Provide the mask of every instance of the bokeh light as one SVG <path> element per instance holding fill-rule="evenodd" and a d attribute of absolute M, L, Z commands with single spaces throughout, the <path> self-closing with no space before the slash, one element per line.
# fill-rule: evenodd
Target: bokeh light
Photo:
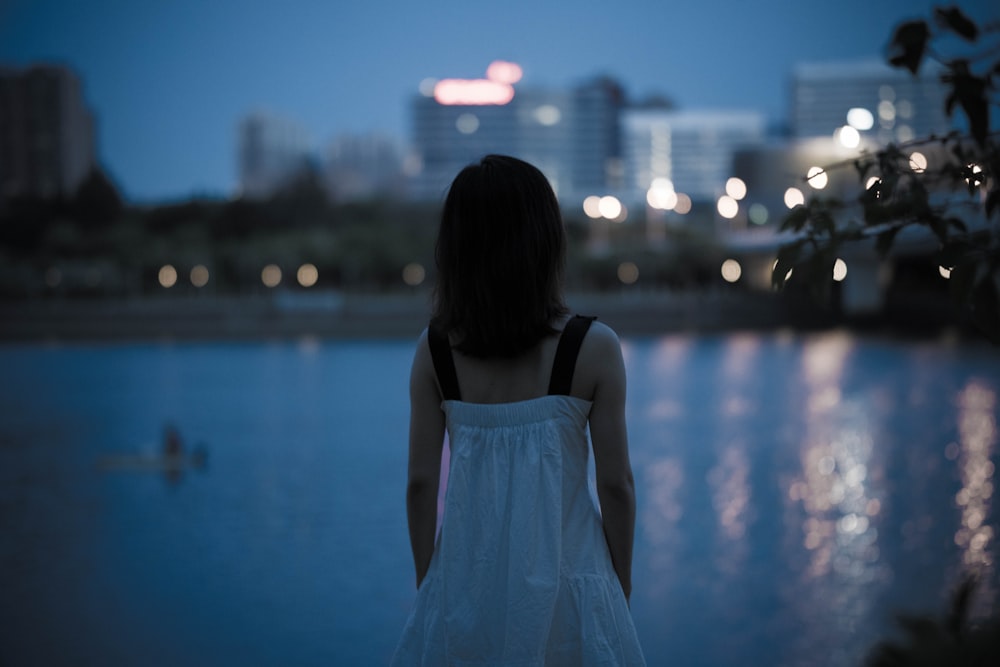
<path fill-rule="evenodd" d="M 856 107 L 849 110 L 846 118 L 848 125 L 858 130 L 863 131 L 870 130 L 874 125 L 874 116 L 868 109 Z"/>
<path fill-rule="evenodd" d="M 583 202 L 583 209 L 585 213 L 589 218 L 596 219 L 603 217 L 600 210 L 600 197 L 596 195 L 592 195 L 585 198 Z"/>
<path fill-rule="evenodd" d="M 297 282 L 303 287 L 312 287 L 318 282 L 318 270 L 316 266 L 310 263 L 306 263 L 299 267 L 296 274 Z"/>
<path fill-rule="evenodd" d="M 805 202 L 804 194 L 798 188 L 790 187 L 784 192 L 784 202 L 787 208 L 791 209 L 799 205 L 803 205 Z"/>
<path fill-rule="evenodd" d="M 511 62 L 498 60 L 491 62 L 487 69 L 486 75 L 489 80 L 500 83 L 507 84 L 514 84 L 521 80 L 523 74 L 523 70 L 518 64 Z"/>
<path fill-rule="evenodd" d="M 939 266 L 938 269 L 940 276 L 946 279 L 950 279 L 951 273 L 951 269 L 947 267 L 943 266 Z"/>
<path fill-rule="evenodd" d="M 617 269 L 618 279 L 624 284 L 633 284 L 637 281 L 639 274 L 639 270 L 636 264 L 629 261 L 620 263 Z"/>
<path fill-rule="evenodd" d="M 425 279 L 425 269 L 420 263 L 409 263 L 403 268 L 402 275 L 403 281 L 410 286 L 417 286 L 423 283 Z"/>
<path fill-rule="evenodd" d="M 723 217 L 729 219 L 735 218 L 739 210 L 739 205 L 737 201 L 728 195 L 723 195 L 718 199 L 717 206 L 718 213 Z"/>
<path fill-rule="evenodd" d="M 833 279 L 838 282 L 843 281 L 847 274 L 847 266 L 845 261 L 841 258 L 837 258 L 833 268 Z"/>
<path fill-rule="evenodd" d="M 817 166 L 809 167 L 807 174 L 807 183 L 813 188 L 819 190 L 825 188 L 828 182 L 828 176 L 825 170 L 821 167 Z"/>
<path fill-rule="evenodd" d="M 609 195 L 599 198 L 598 208 L 601 216 L 610 220 L 614 220 L 620 216 L 622 212 L 622 204 L 616 197 Z"/>
<path fill-rule="evenodd" d="M 909 167 L 916 173 L 922 173 L 928 168 L 928 162 L 926 157 L 923 153 L 917 152 L 913 152 L 909 158 Z"/>
<path fill-rule="evenodd" d="M 681 193 L 676 193 L 677 201 L 673 209 L 675 213 L 683 215 L 689 213 L 692 208 L 692 200 L 687 194 Z"/>
<path fill-rule="evenodd" d="M 559 123 L 561 119 L 561 112 L 555 105 L 547 104 L 538 107 L 534 112 L 534 117 L 537 122 L 544 126 L 553 126 Z"/>
<path fill-rule="evenodd" d="M 845 125 L 838 130 L 837 135 L 839 141 L 845 148 L 856 148 L 860 143 L 860 134 L 857 129 L 849 125 Z"/>
<path fill-rule="evenodd" d="M 725 187 L 726 194 L 733 199 L 738 201 L 743 199 L 747 193 L 747 187 L 745 183 L 742 179 L 736 177 L 732 177 L 727 180 Z"/>
<path fill-rule="evenodd" d="M 177 272 L 174 266 L 168 264 L 160 267 L 158 274 L 158 281 L 161 286 L 165 288 L 170 288 L 176 284 L 178 276 Z"/>
<path fill-rule="evenodd" d="M 203 265 L 197 265 L 192 268 L 189 275 L 192 285 L 198 288 L 204 287 L 208 283 L 210 276 L 209 270 Z"/>
<path fill-rule="evenodd" d="M 763 225 L 767 223 L 769 219 L 769 211 L 763 204 L 755 203 L 749 207 L 748 216 L 751 222 L 758 225 Z"/>
<path fill-rule="evenodd" d="M 274 264 L 269 264 L 262 269 L 261 276 L 261 280 L 264 285 L 269 288 L 273 288 L 279 285 L 282 279 L 282 273 L 280 267 Z"/>
<path fill-rule="evenodd" d="M 478 130 L 480 123 L 478 118 L 475 114 L 469 113 L 464 113 L 459 115 L 455 123 L 456 129 L 463 134 L 473 134 Z"/>
<path fill-rule="evenodd" d="M 742 274 L 742 268 L 740 264 L 737 260 L 731 258 L 724 261 L 721 266 L 721 274 L 724 280 L 730 283 L 734 283 L 738 281 Z"/>

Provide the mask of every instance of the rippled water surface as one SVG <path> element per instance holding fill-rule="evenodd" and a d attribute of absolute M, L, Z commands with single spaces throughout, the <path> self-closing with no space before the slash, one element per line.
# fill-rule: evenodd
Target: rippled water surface
<path fill-rule="evenodd" d="M 0 346 L 0 628 L 0 665 L 385 665 L 414 596 L 404 508 L 409 342 L 298 341 L 254 343 Z M 836 332 L 813 335 L 744 335 L 626 339 L 630 435 L 639 502 L 632 610 L 650 665 L 856 665 L 873 642 L 891 634 L 895 611 L 942 612 L 950 588 L 964 570 L 986 577 L 976 604 L 980 614 L 996 603 L 997 505 L 994 501 L 1000 353 L 983 345 L 879 341 Z M 163 426 L 175 424 L 187 446 L 205 445 L 208 466 L 171 475 L 112 462 L 158 451 Z"/>

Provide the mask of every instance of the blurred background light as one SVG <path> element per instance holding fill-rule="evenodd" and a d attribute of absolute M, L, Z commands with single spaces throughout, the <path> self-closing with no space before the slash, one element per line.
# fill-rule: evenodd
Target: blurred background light
<path fill-rule="evenodd" d="M 261 281 L 266 287 L 271 288 L 278 286 L 281 282 L 282 278 L 282 273 L 280 268 L 274 264 L 269 264 L 262 269 L 261 276 Z"/>
<path fill-rule="evenodd" d="M 192 268 L 189 275 L 192 285 L 198 288 L 204 287 L 209 282 L 210 274 L 206 266 L 199 264 Z"/>
<path fill-rule="evenodd" d="M 742 274 L 742 268 L 740 264 L 737 260 L 731 258 L 724 261 L 721 266 L 721 275 L 727 282 L 734 283 L 738 281 Z"/>
<path fill-rule="evenodd" d="M 802 191 L 794 187 L 789 187 L 784 194 L 784 202 L 787 208 L 791 209 L 798 205 L 802 205 L 806 202 Z"/>
<path fill-rule="evenodd" d="M 629 261 L 618 264 L 617 273 L 618 279 L 624 284 L 633 284 L 637 281 L 639 274 L 639 270 L 636 264 Z"/>
<path fill-rule="evenodd" d="M 725 187 L 726 194 L 733 199 L 738 201 L 743 199 L 747 193 L 747 188 L 745 182 L 741 179 L 736 177 L 732 177 L 727 180 Z"/>
<path fill-rule="evenodd" d="M 161 286 L 165 288 L 169 288 L 176 284 L 178 276 L 176 269 L 172 265 L 168 264 L 160 267 L 158 274 L 158 281 Z"/>
<path fill-rule="evenodd" d="M 310 263 L 307 263 L 302 265 L 298 268 L 296 277 L 299 284 L 303 287 L 312 287 L 318 282 L 318 270 L 316 266 Z"/>
<path fill-rule="evenodd" d="M 822 167 L 814 166 L 807 171 L 807 183 L 813 188 L 819 190 L 825 188 L 828 182 L 828 177 L 826 172 Z"/>

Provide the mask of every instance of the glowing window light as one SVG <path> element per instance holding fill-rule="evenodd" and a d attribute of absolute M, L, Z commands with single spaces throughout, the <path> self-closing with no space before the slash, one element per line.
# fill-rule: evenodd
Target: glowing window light
<path fill-rule="evenodd" d="M 692 201 L 690 197 L 683 193 L 676 193 L 677 198 L 677 202 L 673 210 L 677 213 L 683 215 L 689 213 L 692 208 Z"/>
<path fill-rule="evenodd" d="M 210 276 L 209 270 L 203 265 L 197 265 L 192 268 L 189 275 L 191 283 L 197 288 L 203 287 L 208 283 Z"/>
<path fill-rule="evenodd" d="M 725 190 L 728 196 L 737 201 L 741 200 L 747 195 L 747 187 L 744 181 L 737 177 L 732 177 L 727 180 L 725 187 Z"/>
<path fill-rule="evenodd" d="M 596 195 L 592 195 L 585 198 L 583 202 L 583 208 L 584 212 L 589 218 L 596 219 L 603 217 L 600 210 L 600 197 Z"/>
<path fill-rule="evenodd" d="M 547 104 L 539 107 L 534 111 L 534 117 L 537 122 L 544 126 L 553 126 L 559 123 L 561 119 L 561 111 L 554 105 Z"/>
<path fill-rule="evenodd" d="M 951 273 L 951 269 L 943 266 L 938 266 L 939 275 L 945 279 L 950 279 Z"/>
<path fill-rule="evenodd" d="M 616 219 L 622 213 L 622 204 L 616 197 L 609 195 L 600 198 L 598 206 L 598 209 L 602 217 L 612 220 Z"/>
<path fill-rule="evenodd" d="M 277 265 L 269 264 L 262 269 L 261 276 L 262 283 L 269 288 L 273 288 L 279 285 L 282 279 L 282 274 L 281 270 Z"/>
<path fill-rule="evenodd" d="M 160 285 L 165 288 L 170 288 L 176 284 L 178 276 L 176 269 L 172 265 L 168 264 L 160 267 L 158 274 L 158 280 Z"/>
<path fill-rule="evenodd" d="M 827 174 L 823 168 L 818 166 L 812 166 L 807 173 L 807 183 L 813 188 L 818 190 L 825 188 L 828 182 L 828 178 Z"/>
<path fill-rule="evenodd" d="M 639 276 L 639 269 L 635 263 L 626 261 L 618 265 L 617 272 L 617 278 L 624 284 L 634 284 L 637 280 Z"/>
<path fill-rule="evenodd" d="M 506 84 L 514 84 L 520 81 L 523 75 L 523 70 L 518 64 L 511 62 L 498 60 L 491 62 L 487 69 L 487 78 L 491 81 Z"/>
<path fill-rule="evenodd" d="M 849 110 L 846 118 L 848 125 L 857 130 L 863 131 L 870 130 L 874 125 L 874 116 L 871 111 L 865 108 L 856 107 Z"/>
<path fill-rule="evenodd" d="M 463 134 L 473 134 L 479 129 L 480 122 L 477 116 L 471 113 L 464 113 L 459 115 L 455 123 L 456 129 Z"/>
<path fill-rule="evenodd" d="M 922 173 L 927 169 L 928 163 L 926 156 L 919 152 L 913 152 L 909 158 L 909 167 L 916 173 Z"/>
<path fill-rule="evenodd" d="M 804 194 L 798 188 L 790 187 L 784 192 L 784 202 L 787 208 L 791 209 L 799 205 L 803 205 L 805 202 Z"/>
<path fill-rule="evenodd" d="M 847 148 L 856 148 L 860 143 L 860 134 L 857 129 L 849 125 L 845 125 L 838 130 L 837 135 L 839 141 L 841 145 Z"/>
<path fill-rule="evenodd" d="M 880 178 L 876 176 L 868 177 L 865 188 L 866 190 L 870 190 L 874 185 L 881 182 Z"/>
<path fill-rule="evenodd" d="M 833 269 L 833 279 L 838 282 L 842 281 L 846 278 L 847 272 L 847 266 L 843 259 L 837 257 Z"/>
<path fill-rule="evenodd" d="M 767 223 L 769 218 L 769 211 L 763 204 L 755 203 L 750 206 L 748 213 L 748 216 L 751 222 L 758 225 L 763 225 Z"/>
<path fill-rule="evenodd" d="M 316 266 L 310 263 L 306 263 L 299 267 L 296 275 L 297 281 L 301 286 L 306 288 L 314 286 L 318 280 L 318 270 Z"/>
<path fill-rule="evenodd" d="M 425 269 L 420 263 L 409 263 L 403 268 L 402 275 L 403 281 L 410 286 L 417 286 L 423 283 L 425 279 Z"/>
<path fill-rule="evenodd" d="M 737 201 L 728 195 L 723 195 L 718 199 L 717 206 L 718 213 L 723 217 L 729 219 L 735 218 L 738 213 L 739 205 Z"/>
<path fill-rule="evenodd" d="M 721 266 L 721 274 L 724 280 L 730 283 L 734 283 L 738 281 L 742 274 L 742 267 L 738 261 L 730 258 L 724 261 Z"/>
<path fill-rule="evenodd" d="M 434 98 L 441 105 L 504 105 L 510 102 L 514 96 L 514 88 L 509 84 L 483 79 L 465 80 L 461 79 L 445 79 L 437 82 L 434 89 Z"/>

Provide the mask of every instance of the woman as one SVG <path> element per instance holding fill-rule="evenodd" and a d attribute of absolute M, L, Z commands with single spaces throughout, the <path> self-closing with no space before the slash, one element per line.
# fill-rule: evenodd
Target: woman
<path fill-rule="evenodd" d="M 629 461 L 625 417 L 625 373 L 619 342 L 613 330 L 589 318 L 569 317 L 561 293 L 566 241 L 557 200 L 541 171 L 513 157 L 491 155 L 461 171 L 452 184 L 444 206 L 436 248 L 438 278 L 432 322 L 418 342 L 410 377 L 411 406 L 407 508 L 418 595 L 393 659 L 396 665 L 635 665 L 644 663 L 628 608 L 635 513 L 633 478 Z M 449 437 L 451 460 L 441 530 L 435 539 L 440 465 L 445 431 Z M 588 487 L 588 425 L 594 454 L 599 510 Z"/>

